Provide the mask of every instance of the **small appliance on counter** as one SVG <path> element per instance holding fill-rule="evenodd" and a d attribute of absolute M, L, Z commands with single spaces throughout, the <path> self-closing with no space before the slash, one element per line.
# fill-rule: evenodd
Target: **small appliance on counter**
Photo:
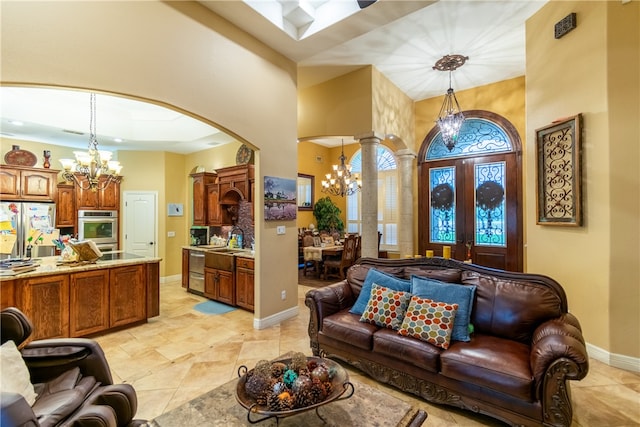
<path fill-rule="evenodd" d="M 190 246 L 196 246 L 209 245 L 209 227 L 191 227 L 190 232 Z"/>

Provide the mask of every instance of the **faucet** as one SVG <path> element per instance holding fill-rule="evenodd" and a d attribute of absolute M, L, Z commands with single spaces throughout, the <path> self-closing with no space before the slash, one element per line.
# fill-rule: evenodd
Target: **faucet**
<path fill-rule="evenodd" d="M 234 232 L 234 231 L 238 230 L 240 233 L 242 237 L 242 238 L 240 246 L 241 249 L 244 248 L 244 231 L 238 226 L 233 226 L 231 230 L 229 231 L 228 238 L 226 244 L 228 246 Z"/>

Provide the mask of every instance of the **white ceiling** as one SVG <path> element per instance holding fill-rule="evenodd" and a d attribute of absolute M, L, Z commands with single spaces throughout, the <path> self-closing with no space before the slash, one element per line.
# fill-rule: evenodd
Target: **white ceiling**
<path fill-rule="evenodd" d="M 525 71 L 525 21 L 545 4 L 547 0 L 453 1 L 414 1 L 380 0 L 362 10 L 354 6 L 355 0 L 255 0 L 251 3 L 261 8 L 260 13 L 243 1 L 199 1 L 205 6 L 298 63 L 298 85 L 303 88 L 314 85 L 370 64 L 374 66 L 411 98 L 416 101 L 444 94 L 449 86 L 449 73 L 431 69 L 437 60 L 448 54 L 458 54 L 470 57 L 466 64 L 452 73 L 452 87 L 459 91 L 523 75 Z M 166 108 L 127 99 L 98 94 L 96 102 L 96 126 L 100 147 L 113 150 L 161 150 L 179 153 L 190 153 L 234 140 L 229 136 L 206 124 Z M 88 144 L 89 114 L 89 93 L 44 89 L 2 87 L 0 94 L 0 132 L 6 137 L 31 140 L 85 149 Z M 340 15 L 329 10 L 333 1 L 343 10 Z M 325 145 L 340 145 L 340 139 L 326 140 L 320 141 Z M 14 121 L 21 121 L 23 126 L 15 126 Z M 113 138 L 120 138 L 124 141 L 118 144 Z M 462 104 L 463 109 L 473 108 Z"/>

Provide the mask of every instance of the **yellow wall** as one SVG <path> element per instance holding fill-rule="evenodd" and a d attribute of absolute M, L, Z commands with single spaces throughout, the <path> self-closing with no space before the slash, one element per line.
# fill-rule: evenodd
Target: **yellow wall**
<path fill-rule="evenodd" d="M 30 84 L 82 88 L 128 95 L 186 111 L 231 133 L 262 150 L 257 156 L 256 181 L 258 204 L 262 203 L 262 177 L 266 175 L 295 179 L 297 173 L 297 165 L 289 160 L 296 157 L 297 118 L 296 65 L 289 60 L 195 2 L 3 2 L 1 20 L 2 52 L 1 75 L 3 84 Z M 256 237 L 258 248 L 256 259 L 256 319 L 263 320 L 286 310 L 297 311 L 297 271 L 295 262 L 282 263 L 283 259 L 295 260 L 297 256 L 296 232 L 276 236 L 276 225 L 295 227 L 295 221 L 283 223 L 264 222 L 262 210 L 256 210 Z M 136 153 L 126 156 L 121 151 L 119 158 L 125 166 L 127 176 L 136 175 L 126 164 Z M 172 245 L 167 257 L 180 258 L 179 245 Z M 280 299 L 280 290 L 286 290 L 289 298 L 284 301 Z M 187 187 L 188 177 L 183 173 L 182 192 Z M 166 160 L 160 156 L 159 170 Z M 165 199 L 158 203 L 166 210 Z M 167 160 L 172 165 L 175 159 Z"/>
<path fill-rule="evenodd" d="M 640 331 L 639 262 L 638 197 L 640 160 L 639 155 L 638 109 L 639 102 L 638 42 L 639 2 L 549 2 L 527 22 L 527 90 L 527 138 L 534 142 L 536 129 L 551 123 L 555 119 L 580 113 L 584 115 L 583 150 L 583 203 L 584 223 L 583 227 L 556 227 L 535 225 L 535 163 L 530 161 L 527 168 L 526 197 L 528 201 L 526 214 L 528 269 L 548 275 L 558 280 L 567 292 L 570 310 L 580 319 L 587 342 L 615 354 L 640 357 Z M 553 24 L 573 11 L 577 14 L 577 28 L 560 39 L 553 38 Z M 526 154 L 530 160 L 535 156 L 535 144 L 529 144 Z"/>
<path fill-rule="evenodd" d="M 328 81 L 308 88 L 298 90 L 298 138 L 303 139 L 319 136 L 342 135 L 357 135 L 372 131 L 372 67 L 368 66 Z"/>
<path fill-rule="evenodd" d="M 373 95 L 372 114 L 372 127 L 370 130 L 377 132 L 386 136 L 393 135 L 397 137 L 395 141 L 398 145 L 397 139 L 401 140 L 404 146 L 395 148 L 407 148 L 413 146 L 414 130 L 415 126 L 414 113 L 414 102 L 381 73 L 373 67 L 372 72 L 372 91 Z"/>

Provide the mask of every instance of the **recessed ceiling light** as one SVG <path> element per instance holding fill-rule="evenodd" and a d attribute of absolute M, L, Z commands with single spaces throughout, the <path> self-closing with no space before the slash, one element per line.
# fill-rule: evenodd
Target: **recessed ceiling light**
<path fill-rule="evenodd" d="M 22 126 L 25 124 L 21 121 L 15 120 L 9 120 L 9 123 L 17 126 Z"/>
<path fill-rule="evenodd" d="M 123 141 L 123 139 L 121 138 L 114 138 L 114 141 L 118 143 L 124 142 Z"/>

